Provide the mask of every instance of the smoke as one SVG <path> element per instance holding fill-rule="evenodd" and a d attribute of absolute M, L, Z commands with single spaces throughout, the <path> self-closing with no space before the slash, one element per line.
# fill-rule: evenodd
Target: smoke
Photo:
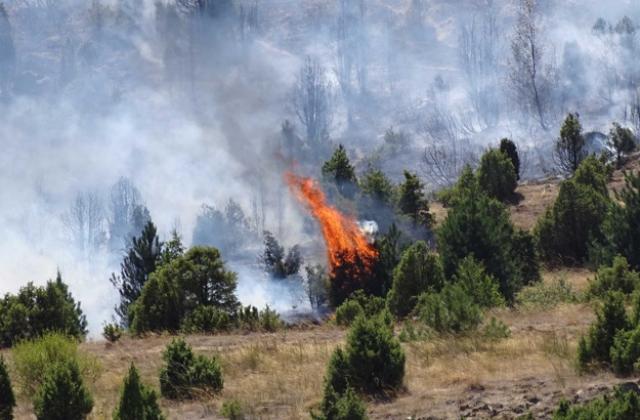
<path fill-rule="evenodd" d="M 244 238 L 241 255 L 222 255 L 239 275 L 239 294 L 244 304 L 268 304 L 280 311 L 307 308 L 301 281 L 286 283 L 269 280 L 254 263 L 261 249 L 261 232 L 270 229 L 286 247 L 299 244 L 312 251 L 321 235 L 281 180 L 291 158 L 302 156 L 301 169 L 318 178 L 320 164 L 337 142 L 346 145 L 359 168 L 379 167 L 399 182 L 404 168 L 418 171 L 432 187 L 436 184 L 421 170 L 425 148 L 456 143 L 467 152 L 497 144 L 500 137 L 512 137 L 524 152 L 528 177 L 545 171 L 545 154 L 560 122 L 558 117 L 546 132 L 513 110 L 506 84 L 514 10 L 511 1 L 471 1 L 382 0 L 358 2 L 308 0 L 294 1 L 236 1 L 234 15 L 205 17 L 218 20 L 225 33 L 209 32 L 196 17 L 170 8 L 174 1 L 155 2 L 62 0 L 49 2 L 5 0 L 16 55 L 14 61 L 0 49 L 0 226 L 0 292 L 14 292 L 31 280 L 40 285 L 60 271 L 87 313 L 94 334 L 112 315 L 118 295 L 107 279 L 117 269 L 122 250 L 110 250 L 104 243 L 91 252 L 77 248 L 65 218 L 79 193 L 98 197 L 103 213 L 97 230 L 108 231 L 110 187 L 124 176 L 136 186 L 164 240 L 176 226 L 189 246 L 203 205 L 222 211 L 230 198 L 241 206 L 252 234 Z M 640 24 L 640 11 L 635 0 L 619 0 L 613 5 L 593 0 L 576 2 L 545 1 L 541 10 L 548 56 L 561 75 L 553 102 L 559 118 L 566 111 L 580 111 L 587 130 L 605 131 L 613 119 L 623 122 L 630 92 L 637 86 L 639 31 L 627 40 L 618 35 L 595 36 L 591 29 L 599 16 L 615 25 L 625 14 Z M 323 69 L 332 120 L 322 147 L 305 142 L 305 129 L 292 106 L 291 92 L 307 55 L 317 60 Z M 495 21 L 498 36 L 469 46 L 495 52 L 494 62 L 475 68 L 477 86 L 471 86 L 459 55 L 461 29 L 482 20 L 488 12 Z M 444 171 L 454 177 L 461 159 L 448 153 L 454 167 Z M 311 252 L 305 259 L 326 263 L 323 253 Z M 341 30 L 340 22 L 349 22 L 353 31 Z M 280 129 L 288 119 L 292 133 Z M 487 99 L 483 86 L 495 94 Z M 392 125 L 396 134 L 384 136 Z M 249 13 L 257 3 L 257 14 Z"/>

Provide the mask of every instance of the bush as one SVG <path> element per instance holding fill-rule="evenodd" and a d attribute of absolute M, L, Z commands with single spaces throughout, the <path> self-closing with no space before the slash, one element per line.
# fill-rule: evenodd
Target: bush
<path fill-rule="evenodd" d="M 467 295 L 471 296 L 475 303 L 483 308 L 489 308 L 504 305 L 504 299 L 499 291 L 497 282 L 491 276 L 487 274 L 483 265 L 479 263 L 471 256 L 463 259 L 453 277 L 453 281 L 461 286 Z"/>
<path fill-rule="evenodd" d="M 500 143 L 499 150 L 504 154 L 509 157 L 513 166 L 516 175 L 516 179 L 519 180 L 520 178 L 520 161 L 518 152 L 515 143 L 511 140 L 507 138 L 503 138 Z"/>
<path fill-rule="evenodd" d="M 628 331 L 619 331 L 614 338 L 613 346 L 611 347 L 610 352 L 611 364 L 614 372 L 623 375 L 630 374 L 636 370 L 636 364 L 640 356 L 640 328 L 636 327 L 634 330 Z"/>
<path fill-rule="evenodd" d="M 225 269 L 222 259 L 218 250 L 214 248 L 202 247 L 193 247 L 183 256 L 177 257 L 168 264 L 163 265 L 153 273 L 145 284 L 140 296 L 133 305 L 131 329 L 138 334 L 150 331 L 178 331 L 185 318 L 200 306 L 212 306 L 231 315 L 238 309 L 239 305 L 235 293 L 237 283 L 236 274 Z"/>
<path fill-rule="evenodd" d="M 399 263 L 394 271 L 392 287 L 388 295 L 388 304 L 391 312 L 400 317 L 408 315 L 414 308 L 419 295 L 428 291 L 438 291 L 443 285 L 445 280 L 442 265 L 437 255 L 429 250 L 425 242 L 419 240 L 406 250 L 402 255 Z"/>
<path fill-rule="evenodd" d="M 397 390 L 402 384 L 405 371 L 405 356 L 398 340 L 394 338 L 390 320 L 390 315 L 387 311 L 383 312 L 371 317 L 360 317 L 356 318 L 348 334 L 345 349 L 338 347 L 333 354 L 329 363 L 325 380 L 325 396 L 321 410 L 325 413 L 330 412 L 338 397 L 334 398 L 333 394 L 342 395 L 351 387 L 365 393 L 374 394 L 389 390 Z"/>
<path fill-rule="evenodd" d="M 496 319 L 495 317 L 492 317 L 489 323 L 483 328 L 482 332 L 482 336 L 486 339 L 492 341 L 496 341 L 508 338 L 511 336 L 511 332 L 508 326 L 501 321 Z"/>
<path fill-rule="evenodd" d="M 224 401 L 222 405 L 220 414 L 224 417 L 230 420 L 244 420 L 245 418 L 244 410 L 241 403 L 237 400 L 227 400 L 229 401 Z"/>
<path fill-rule="evenodd" d="M 33 395 L 42 383 L 42 375 L 49 367 L 59 365 L 77 364 L 78 368 L 84 379 L 90 382 L 95 382 L 100 375 L 101 369 L 98 361 L 95 357 L 82 354 L 78 349 L 78 344 L 75 340 L 56 333 L 51 333 L 37 339 L 19 343 L 12 349 L 13 360 L 17 377 L 23 390 L 29 395 Z"/>
<path fill-rule="evenodd" d="M 630 325 L 625 309 L 624 304 L 623 295 L 618 292 L 608 292 L 604 297 L 603 304 L 596 313 L 596 322 L 591 326 L 587 336 L 582 338 L 579 344 L 578 355 L 578 360 L 583 369 L 589 362 L 598 362 L 607 364 L 611 362 L 611 348 L 614 343 L 614 339 L 619 332 L 628 330 Z"/>
<path fill-rule="evenodd" d="M 181 331 L 185 333 L 215 333 L 229 330 L 232 325 L 232 319 L 228 313 L 212 306 L 200 306 L 186 316 L 182 323 Z"/>
<path fill-rule="evenodd" d="M 312 413 L 312 418 L 316 420 L 325 420 L 338 419 L 351 420 L 366 419 L 366 413 L 364 405 L 358 397 L 350 384 L 352 372 L 347 353 L 338 347 L 332 355 L 327 368 L 327 372 L 325 377 L 324 394 L 320 407 L 320 414 Z"/>
<path fill-rule="evenodd" d="M 383 313 L 368 319 L 360 318 L 356 319 L 347 337 L 346 358 L 350 374 L 350 385 L 367 393 L 376 393 L 388 390 L 397 390 L 402 384 L 405 372 L 405 355 L 398 340 L 394 338 L 392 329 Z"/>
<path fill-rule="evenodd" d="M 110 323 L 104 325 L 103 330 L 103 337 L 110 343 L 114 343 L 118 341 L 121 337 L 124 331 L 117 325 Z"/>
<path fill-rule="evenodd" d="M 633 152 L 636 148 L 636 140 L 634 134 L 629 128 L 625 128 L 617 123 L 613 123 L 613 127 L 610 131 L 609 138 L 610 146 L 616 151 L 616 162 L 618 166 L 621 166 L 624 156 Z"/>
<path fill-rule="evenodd" d="M 417 175 L 404 170 L 404 182 L 399 185 L 398 190 L 398 208 L 401 214 L 408 216 L 417 225 L 428 227 L 432 224 L 432 217 L 429 211 L 428 202 L 424 193 L 424 186 Z"/>
<path fill-rule="evenodd" d="M 93 400 L 83 382 L 78 365 L 75 361 L 67 361 L 50 366 L 45 372 L 42 384 L 34 396 L 34 410 L 38 420 L 81 420 L 86 418 L 93 408 Z"/>
<path fill-rule="evenodd" d="M 500 293 L 510 303 L 521 286 L 539 277 L 534 256 L 522 254 L 522 238 L 517 235 L 506 209 L 502 204 L 486 195 L 481 189 L 470 168 L 466 168 L 456 186 L 455 198 L 446 218 L 437 232 L 438 251 L 441 257 L 446 277 L 452 276 L 463 259 L 471 255 L 486 268 L 488 274 L 495 278 L 499 285 Z"/>
<path fill-rule="evenodd" d="M 624 256 L 633 270 L 640 271 L 640 174 L 625 173 L 625 185 L 616 196 L 616 202 L 612 203 L 607 214 L 602 227 L 604 238 L 598 247 L 599 253 L 603 255 L 601 262 L 610 263 L 615 255 Z"/>
<path fill-rule="evenodd" d="M 344 393 L 340 394 L 336 393 L 331 387 L 325 389 L 325 393 L 321 407 L 321 414 L 312 413 L 313 420 L 363 420 L 367 419 L 366 408 L 363 402 L 351 387 L 348 387 Z"/>
<path fill-rule="evenodd" d="M 474 300 L 465 290 L 461 284 L 456 283 L 446 285 L 440 293 L 426 293 L 420 296 L 419 301 L 414 311 L 418 318 L 428 326 L 439 333 L 462 333 L 471 331 L 476 329 L 482 320 L 482 312 L 480 307 Z"/>
<path fill-rule="evenodd" d="M 585 139 L 582 133 L 582 127 L 579 120 L 579 115 L 570 113 L 566 118 L 561 128 L 560 135 L 556 142 L 554 153 L 554 159 L 560 171 L 568 175 L 572 174 L 576 171 L 580 164 L 587 156 L 585 145 Z"/>
<path fill-rule="evenodd" d="M 0 355 L 0 420 L 13 420 L 13 409 L 16 405 L 15 397 L 10 379 L 5 362 L 4 358 Z"/>
<path fill-rule="evenodd" d="M 348 326 L 359 316 L 364 316 L 364 310 L 358 301 L 352 299 L 348 299 L 338 307 L 336 311 L 336 323 L 341 326 Z"/>
<path fill-rule="evenodd" d="M 541 282 L 524 288 L 520 291 L 516 297 L 516 303 L 521 306 L 527 308 L 542 309 L 546 309 L 554 307 L 561 303 L 570 303 L 578 301 L 578 297 L 570 284 L 567 282 L 565 277 L 560 277 L 548 283 Z"/>
<path fill-rule="evenodd" d="M 554 204 L 537 223 L 535 230 L 538 243 L 539 254 L 543 260 L 554 263 L 573 264 L 584 262 L 588 256 L 591 243 L 602 238 L 602 224 L 606 215 L 610 200 L 600 178 L 605 176 L 606 168 L 594 157 L 590 157 L 583 162 L 574 179 L 564 181 L 561 185 L 559 194 Z"/>
<path fill-rule="evenodd" d="M 627 294 L 632 293 L 640 284 L 640 273 L 630 270 L 626 258 L 617 255 L 614 260 L 612 266 L 608 267 L 604 266 L 600 267 L 594 279 L 589 286 L 589 295 L 601 297 L 607 292 L 612 291 L 618 291 Z"/>
<path fill-rule="evenodd" d="M 125 377 L 118 405 L 113 416 L 113 420 L 160 420 L 164 419 L 157 401 L 156 393 L 141 382 L 140 377 L 136 368 L 132 362 L 127 376 Z"/>
<path fill-rule="evenodd" d="M 560 402 L 558 410 L 554 413 L 553 420 L 576 420 L 599 419 L 635 419 L 640 418 L 640 399 L 638 395 L 635 391 L 629 391 L 625 392 L 617 388 L 612 396 L 605 396 L 582 405 L 576 406 L 572 406 L 566 401 Z"/>
<path fill-rule="evenodd" d="M 509 156 L 497 149 L 490 149 L 482 156 L 477 173 L 478 181 L 483 190 L 491 197 L 499 200 L 504 201 L 512 197 L 517 186 L 517 175 L 513 164 Z"/>
<path fill-rule="evenodd" d="M 160 373 L 160 387 L 162 396 L 171 399 L 179 399 L 190 398 L 194 396 L 194 390 L 198 389 L 219 392 L 223 387 L 223 382 L 221 368 L 217 359 L 194 355 L 190 346 L 182 339 L 174 339 L 166 348 L 162 355 L 165 364 Z"/>
<path fill-rule="evenodd" d="M 77 304 L 69 292 L 67 286 L 62 280 L 59 272 L 55 281 L 50 281 L 43 287 L 37 287 L 30 283 L 19 291 L 17 295 L 7 294 L 0 302 L 0 347 L 12 346 L 21 340 L 39 337 L 48 332 L 58 332 L 78 338 L 83 338 L 87 332 L 87 322 L 78 302 Z"/>

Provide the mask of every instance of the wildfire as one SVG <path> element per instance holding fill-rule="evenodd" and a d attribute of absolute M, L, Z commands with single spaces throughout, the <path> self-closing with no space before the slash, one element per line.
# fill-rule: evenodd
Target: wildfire
<path fill-rule="evenodd" d="M 319 222 L 325 242 L 327 246 L 327 251 L 332 273 L 337 269 L 346 265 L 352 265 L 358 262 L 364 263 L 368 269 L 377 257 L 377 252 L 369 242 L 354 219 L 343 214 L 326 202 L 325 195 L 316 183 L 310 178 L 304 178 L 289 172 L 284 175 L 288 185 L 298 198 L 307 205 L 315 219 Z"/>

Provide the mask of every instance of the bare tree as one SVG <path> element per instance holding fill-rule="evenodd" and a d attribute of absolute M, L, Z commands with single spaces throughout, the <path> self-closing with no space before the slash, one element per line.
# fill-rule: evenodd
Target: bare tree
<path fill-rule="evenodd" d="M 536 0 L 519 0 L 517 22 L 511 41 L 511 48 L 512 56 L 510 62 L 509 80 L 515 103 L 520 106 L 525 115 L 534 115 L 541 127 L 546 130 L 548 126 L 548 119 L 552 102 L 553 87 L 555 80 L 555 68 L 546 56 L 547 48 L 543 41 L 537 8 Z"/>
<path fill-rule="evenodd" d="M 144 216 L 148 212 L 142 203 L 140 192 L 128 178 L 122 177 L 112 186 L 110 196 L 109 238 L 110 249 L 117 252 L 122 250 L 127 243 L 128 237 L 133 233 L 136 235 L 140 232 L 131 232 L 134 230 L 134 226 L 143 223 Z"/>
<path fill-rule="evenodd" d="M 632 98 L 629 111 L 629 119 L 633 128 L 634 128 L 635 134 L 637 138 L 640 138 L 640 86 L 636 91 Z"/>
<path fill-rule="evenodd" d="M 425 140 L 426 145 L 422 163 L 424 177 L 428 180 L 432 187 L 441 188 L 447 187 L 455 183 L 463 169 L 467 165 L 476 166 L 478 159 L 478 154 L 468 137 L 467 132 L 456 117 L 441 107 L 434 106 L 423 122 L 420 131 Z"/>
<path fill-rule="evenodd" d="M 69 209 L 63 216 L 63 222 L 75 247 L 84 257 L 89 259 L 99 251 L 106 241 L 105 220 L 104 206 L 98 195 L 94 192 L 85 192 L 78 194 Z"/>
<path fill-rule="evenodd" d="M 459 41 L 459 59 L 466 78 L 467 86 L 467 93 L 474 110 L 486 126 L 493 126 L 498 121 L 500 112 L 500 102 L 498 85 L 499 79 L 499 55 L 500 43 L 495 8 L 488 7 L 480 16 L 476 16 L 468 23 L 462 26 Z"/>
<path fill-rule="evenodd" d="M 328 137 L 332 116 L 330 106 L 330 86 L 324 76 L 324 70 L 320 64 L 314 59 L 307 57 L 298 77 L 292 95 L 292 101 L 293 109 L 299 121 L 305 129 L 307 140 L 312 146 L 317 146 Z"/>

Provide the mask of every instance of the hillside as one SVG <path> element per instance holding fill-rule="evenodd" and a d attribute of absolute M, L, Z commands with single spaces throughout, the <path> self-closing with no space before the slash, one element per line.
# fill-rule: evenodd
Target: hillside
<path fill-rule="evenodd" d="M 534 298 L 524 299 L 513 309 L 495 309 L 489 314 L 508 325 L 512 334 L 509 338 L 494 342 L 484 339 L 477 334 L 462 338 L 442 338 L 403 344 L 407 354 L 407 374 L 404 388 L 395 399 L 368 402 L 369 417 L 376 419 L 397 418 L 513 418 L 530 411 L 537 418 L 548 418 L 561 398 L 577 401 L 589 400 L 624 380 L 605 372 L 589 375 L 577 375 L 575 367 L 575 352 L 578 339 L 594 319 L 593 309 L 589 304 L 577 303 L 571 299 L 535 298 L 536 293 L 530 293 Z M 333 349 L 344 342 L 345 330 L 329 322 L 321 325 L 310 323 L 271 334 L 188 336 L 187 340 L 198 354 L 217 354 L 221 358 L 225 377 L 223 394 L 179 403 L 161 402 L 170 419 L 221 418 L 219 412 L 224 401 L 235 400 L 240 401 L 249 418 L 280 419 L 305 418 L 312 407 L 320 401 L 325 367 Z M 99 340 L 85 343 L 81 348 L 99 359 L 103 369 L 98 379 L 91 387 L 97 400 L 91 419 L 109 418 L 117 399 L 121 379 L 132 361 L 138 366 L 145 381 L 157 387 L 162 351 L 171 338 L 167 336 L 150 336 L 143 339 L 124 338 L 114 345 Z M 523 199 L 510 209 L 515 223 L 522 228 L 531 228 L 536 219 L 556 197 L 558 181 L 547 181 L 521 185 L 518 190 Z M 584 290 L 593 274 L 584 268 L 543 272 L 543 285 L 533 286 L 539 294 L 555 295 L 551 291 L 564 287 L 570 295 L 577 296 Z M 26 395 L 20 395 L 16 419 L 34 419 Z M 616 170 L 610 185 L 613 190 L 620 185 L 622 173 Z M 637 169 L 640 162 L 636 156 L 624 169 Z M 436 203 L 434 207 L 441 218 L 444 211 Z"/>

